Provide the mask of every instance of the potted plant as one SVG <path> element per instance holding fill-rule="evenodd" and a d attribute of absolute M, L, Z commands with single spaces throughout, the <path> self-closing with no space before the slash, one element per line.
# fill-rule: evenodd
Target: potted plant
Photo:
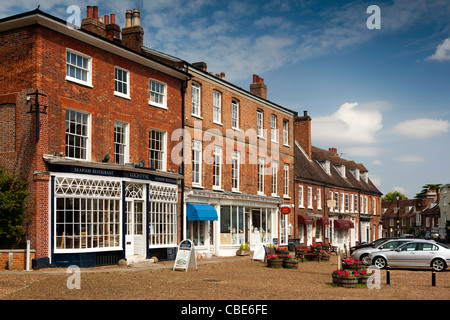
<path fill-rule="evenodd" d="M 330 260 L 331 252 L 325 251 L 326 250 L 321 250 L 320 252 L 321 260 L 329 261 Z"/>
<path fill-rule="evenodd" d="M 276 254 L 281 255 L 283 258 L 287 258 L 289 255 L 289 250 L 286 248 L 280 247 L 276 247 L 275 250 Z"/>
<path fill-rule="evenodd" d="M 354 273 L 358 278 L 358 283 L 360 283 L 366 285 L 369 278 L 372 274 L 367 273 L 367 269 L 364 269 L 360 272 L 356 271 Z M 373 273 L 375 273 L 374 269 L 372 272 Z"/>
<path fill-rule="evenodd" d="M 322 244 L 318 243 L 314 243 L 311 245 L 311 249 L 314 251 L 318 251 L 322 249 Z"/>
<path fill-rule="evenodd" d="M 349 288 L 351 288 L 355 287 L 358 283 L 358 278 L 355 274 L 353 270 L 353 272 L 348 270 L 339 270 L 337 271 L 336 282 L 337 286 Z"/>
<path fill-rule="evenodd" d="M 241 244 L 239 249 L 236 251 L 236 255 L 239 256 L 248 256 L 250 253 L 250 251 L 247 243 L 244 244 L 246 245 L 242 244 Z"/>
<path fill-rule="evenodd" d="M 283 268 L 292 269 L 297 269 L 300 258 L 298 258 L 294 256 L 289 255 L 287 259 L 286 257 L 283 261 Z"/>
<path fill-rule="evenodd" d="M 272 268 L 282 268 L 283 266 L 283 260 L 284 260 L 281 255 L 273 254 L 271 254 L 266 257 L 267 259 L 267 267 Z"/>
<path fill-rule="evenodd" d="M 342 265 L 343 269 L 358 270 L 361 268 L 362 264 L 363 263 L 359 260 L 356 260 L 352 258 L 346 258 L 342 260 Z"/>

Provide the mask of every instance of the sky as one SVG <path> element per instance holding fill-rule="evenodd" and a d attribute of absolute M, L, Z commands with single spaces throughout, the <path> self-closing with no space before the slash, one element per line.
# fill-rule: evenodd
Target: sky
<path fill-rule="evenodd" d="M 302 114 L 305 109 L 312 118 L 312 142 L 314 146 L 326 149 L 334 146 L 342 158 L 364 164 L 369 171 L 369 177 L 382 193 L 400 191 L 411 199 L 427 184 L 450 184 L 450 2 L 446 0 L 337 1 L 317 0 L 123 0 L 20 0 L 10 1 L 0 0 L 0 18 L 32 10 L 39 5 L 41 10 L 65 20 L 74 12 L 66 10 L 73 5 L 80 7 L 82 19 L 86 14 L 86 5 L 99 5 L 99 15 L 117 14 L 116 22 L 123 28 L 126 9 L 141 8 L 141 20 L 145 31 L 144 45 L 191 62 L 205 61 L 213 73 L 225 72 L 227 80 L 248 90 L 254 73 L 264 78 L 268 88 L 268 100 Z"/>

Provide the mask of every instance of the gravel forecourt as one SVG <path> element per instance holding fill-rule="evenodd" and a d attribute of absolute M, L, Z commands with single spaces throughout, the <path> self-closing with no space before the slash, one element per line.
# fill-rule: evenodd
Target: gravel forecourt
<path fill-rule="evenodd" d="M 369 289 L 365 287 L 349 288 L 336 287 L 332 285 L 331 272 L 337 268 L 337 257 L 333 255 L 329 261 L 310 261 L 300 262 L 298 270 L 267 268 L 264 262 L 251 260 L 247 257 L 214 258 L 198 261 L 198 271 L 191 269 L 187 271 L 172 271 L 173 262 L 162 262 L 122 267 L 115 266 L 81 269 L 79 275 L 80 289 L 69 289 L 67 283 L 72 274 L 65 269 L 44 269 L 31 272 L 0 270 L 0 300 L 183 300 L 187 301 L 224 300 L 256 301 L 263 300 L 450 300 L 450 271 L 436 273 L 436 286 L 432 286 L 432 272 L 424 269 L 416 270 L 404 270 L 392 269 L 390 273 L 390 284 L 386 285 L 386 270 L 381 271 L 381 289 Z"/>

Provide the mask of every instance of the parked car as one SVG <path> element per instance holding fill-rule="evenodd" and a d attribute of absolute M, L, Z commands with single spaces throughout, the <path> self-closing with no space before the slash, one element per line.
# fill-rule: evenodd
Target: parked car
<path fill-rule="evenodd" d="M 404 234 L 400 235 L 400 238 L 416 238 L 416 236 L 411 234 Z"/>
<path fill-rule="evenodd" d="M 382 242 L 375 246 L 367 247 L 356 250 L 351 254 L 351 258 L 359 260 L 363 262 L 363 264 L 370 265 L 371 261 L 368 255 L 373 252 L 386 251 L 392 250 L 402 245 L 411 241 L 415 241 L 419 239 L 406 239 L 394 238 L 396 239 L 389 240 Z"/>
<path fill-rule="evenodd" d="M 396 237 L 384 237 L 386 238 L 381 238 L 373 241 L 369 243 L 360 244 L 355 246 L 352 246 L 350 249 L 350 254 L 351 254 L 356 250 L 363 248 L 374 247 L 380 245 L 380 244 L 389 240 L 395 239 L 399 239 Z"/>
<path fill-rule="evenodd" d="M 441 238 L 438 232 L 433 231 L 429 231 L 425 234 L 424 239 L 432 240 L 436 240 L 439 241 Z"/>
<path fill-rule="evenodd" d="M 379 252 L 375 251 L 369 254 L 369 259 L 371 259 L 372 263 L 376 267 L 381 269 L 387 266 L 400 267 L 431 267 L 436 271 L 442 271 L 446 269 L 450 261 L 450 248 L 445 245 L 436 242 L 432 240 L 423 240 L 419 241 L 410 241 L 393 250 Z"/>

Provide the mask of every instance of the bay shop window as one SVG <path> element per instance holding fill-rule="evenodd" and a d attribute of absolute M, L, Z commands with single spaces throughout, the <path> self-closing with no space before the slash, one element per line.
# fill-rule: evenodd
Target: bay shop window
<path fill-rule="evenodd" d="M 178 190 L 176 185 L 153 183 L 149 184 L 141 183 L 126 183 L 125 196 L 122 192 L 123 181 L 119 179 L 101 177 L 95 178 L 64 176 L 56 176 L 54 181 L 54 237 L 56 253 L 69 252 L 85 252 L 119 250 L 123 249 L 122 237 L 124 223 L 126 227 L 126 236 L 148 236 L 148 243 L 150 247 L 177 246 L 177 210 Z M 123 196 L 126 197 L 126 219 L 123 218 Z M 148 190 L 148 203 L 144 200 Z M 145 218 L 146 210 L 148 210 L 148 222 Z"/>
<path fill-rule="evenodd" d="M 56 249 L 70 249 L 74 250 L 79 249 L 120 248 L 121 230 L 121 193 L 122 185 L 120 181 L 108 180 L 94 180 L 79 178 L 56 177 L 55 182 L 55 203 L 56 207 L 55 218 Z"/>
<path fill-rule="evenodd" d="M 220 211 L 220 245 L 239 245 L 243 243 L 257 244 L 258 243 L 271 243 L 272 239 L 272 209 L 266 208 L 250 208 L 239 206 L 221 206 Z"/>

